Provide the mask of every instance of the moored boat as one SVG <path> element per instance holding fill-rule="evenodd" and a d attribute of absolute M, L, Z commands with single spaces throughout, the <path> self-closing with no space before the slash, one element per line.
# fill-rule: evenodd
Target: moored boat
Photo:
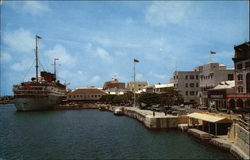
<path fill-rule="evenodd" d="M 47 110 L 52 109 L 55 105 L 60 103 L 66 96 L 66 85 L 62 84 L 61 84 L 59 80 L 56 80 L 56 68 L 54 72 L 55 73 L 52 73 L 44 71 L 41 72 L 40 77 L 38 77 L 38 49 L 37 42 L 38 44 L 38 39 L 42 38 L 36 35 L 36 79 L 35 77 L 31 78 L 31 81 L 20 83 L 22 84 L 15 85 L 13 86 L 14 98 L 14 103 L 16 107 L 17 111 L 34 111 Z M 59 59 L 54 59 L 54 64 L 56 67 L 56 60 L 58 60 Z"/>

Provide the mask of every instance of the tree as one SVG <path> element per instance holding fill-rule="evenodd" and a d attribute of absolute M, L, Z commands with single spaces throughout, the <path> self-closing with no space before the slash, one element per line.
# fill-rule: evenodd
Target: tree
<path fill-rule="evenodd" d="M 162 105 L 166 105 L 170 106 L 176 104 L 176 103 L 179 104 L 183 102 L 183 98 L 182 97 L 179 93 L 178 91 L 174 90 L 175 89 L 171 87 L 169 88 L 165 88 L 163 91 L 163 93 L 161 93 L 161 103 Z"/>
<path fill-rule="evenodd" d="M 138 98 L 138 102 L 140 103 L 144 103 L 148 105 L 159 104 L 161 100 L 160 95 L 155 93 L 145 93 L 141 94 Z"/>

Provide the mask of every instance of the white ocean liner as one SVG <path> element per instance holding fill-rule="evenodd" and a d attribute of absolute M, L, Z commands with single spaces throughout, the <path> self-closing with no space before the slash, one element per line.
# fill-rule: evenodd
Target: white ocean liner
<path fill-rule="evenodd" d="M 36 50 L 35 48 L 36 54 L 36 78 L 32 78 L 31 81 L 21 83 L 21 84 L 13 86 L 14 98 L 14 103 L 16 107 L 17 111 L 31 111 L 48 110 L 53 108 L 53 106 L 54 106 L 62 101 L 62 99 L 66 97 L 66 85 L 61 84 L 57 79 L 56 81 L 56 68 L 55 69 L 54 74 L 48 72 L 42 71 L 40 77 L 38 77 L 38 49 L 37 45 L 38 39 L 42 38 L 36 35 Z M 54 66 L 56 67 L 56 61 L 59 59 L 54 59 Z"/>

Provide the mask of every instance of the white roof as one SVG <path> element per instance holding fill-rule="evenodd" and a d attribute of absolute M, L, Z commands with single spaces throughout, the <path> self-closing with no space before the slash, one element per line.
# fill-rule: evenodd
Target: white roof
<path fill-rule="evenodd" d="M 231 122 L 231 120 L 230 120 L 225 117 L 221 117 L 207 114 L 201 113 L 193 113 L 186 115 L 191 118 L 198 119 L 209 122 L 216 123 L 221 123 L 226 122 L 224 123 Z"/>
<path fill-rule="evenodd" d="M 224 81 L 220 82 L 217 86 L 213 88 L 213 90 L 224 89 L 230 89 L 234 87 L 235 87 L 235 81 L 234 80 L 232 81 Z"/>
<path fill-rule="evenodd" d="M 172 83 L 168 83 L 170 84 L 155 84 L 155 88 L 160 88 L 173 87 L 175 85 Z"/>

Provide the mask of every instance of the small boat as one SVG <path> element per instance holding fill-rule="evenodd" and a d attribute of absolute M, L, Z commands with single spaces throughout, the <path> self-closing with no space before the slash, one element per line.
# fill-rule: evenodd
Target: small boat
<path fill-rule="evenodd" d="M 124 114 L 121 108 L 117 108 L 113 111 L 114 115 L 124 115 Z"/>
<path fill-rule="evenodd" d="M 102 111 L 106 111 L 105 107 L 101 106 L 103 107 L 99 107 L 99 110 Z"/>

